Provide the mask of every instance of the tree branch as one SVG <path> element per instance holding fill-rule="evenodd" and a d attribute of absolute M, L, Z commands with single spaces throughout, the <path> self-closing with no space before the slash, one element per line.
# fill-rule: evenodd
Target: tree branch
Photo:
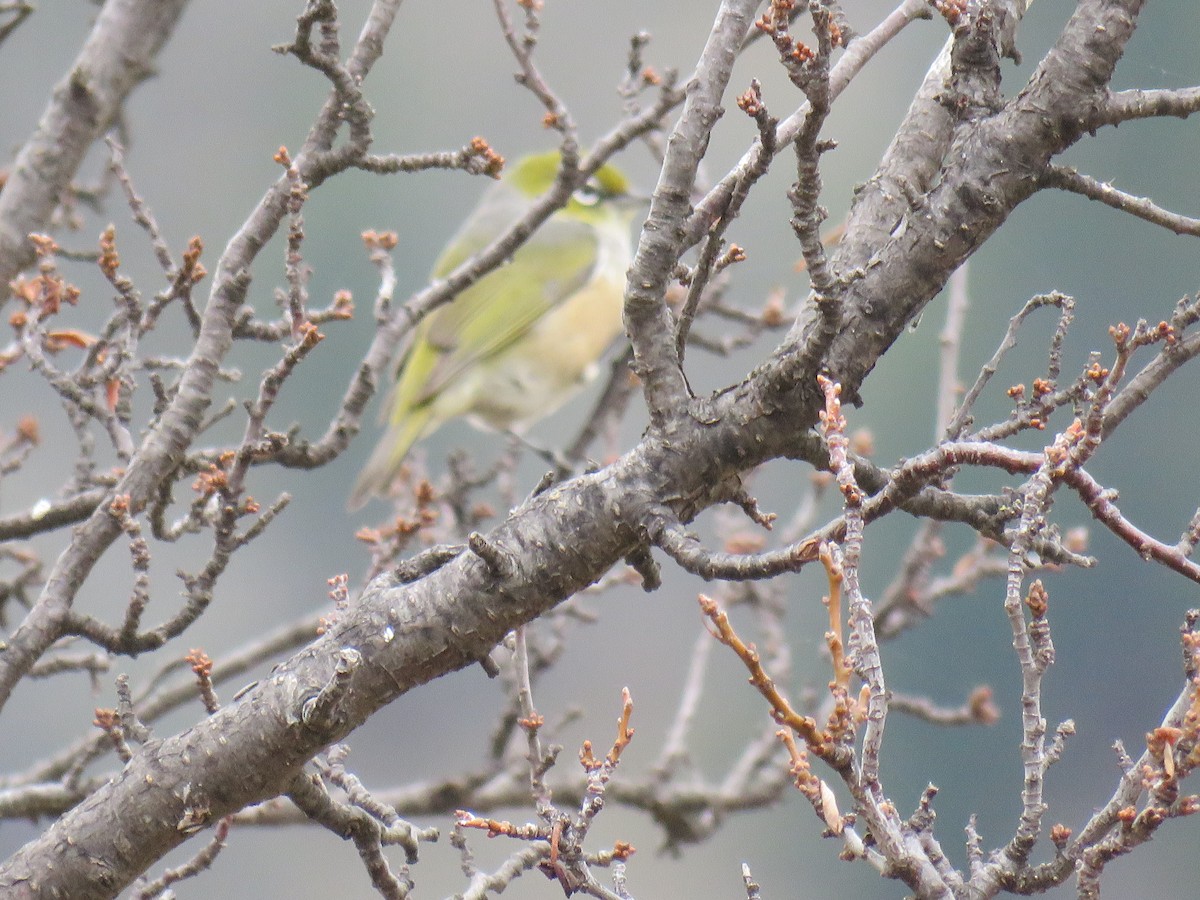
<path fill-rule="evenodd" d="M 27 235 L 45 230 L 58 203 L 90 147 L 110 126 L 131 91 L 152 72 L 155 57 L 174 31 L 188 0 L 114 0 L 103 5 L 89 36 L 65 78 L 56 87 L 34 133 L 21 148 L 0 196 L 0 285 L 7 285 L 35 256 Z"/>

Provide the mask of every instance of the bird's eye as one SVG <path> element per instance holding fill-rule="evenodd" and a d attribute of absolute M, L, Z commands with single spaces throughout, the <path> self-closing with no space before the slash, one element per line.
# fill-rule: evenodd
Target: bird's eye
<path fill-rule="evenodd" d="M 573 195 L 573 199 L 578 203 L 585 206 L 594 206 L 600 201 L 600 193 L 598 187 L 591 183 L 587 183 L 576 190 Z"/>

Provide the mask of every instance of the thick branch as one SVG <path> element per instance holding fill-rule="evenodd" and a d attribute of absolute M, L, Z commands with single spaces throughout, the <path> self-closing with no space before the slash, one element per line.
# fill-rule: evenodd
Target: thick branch
<path fill-rule="evenodd" d="M 740 385 L 714 399 L 711 415 L 674 418 L 668 441 L 657 430 L 612 466 L 536 494 L 477 542 L 476 552 L 459 554 L 426 577 L 407 585 L 385 575 L 317 641 L 281 665 L 238 700 L 185 732 L 140 747 L 122 773 L 0 867 L 0 891 L 18 884 L 73 897 L 109 896 L 186 837 L 176 823 L 195 821 L 200 804 L 211 821 L 286 790 L 308 759 L 410 689 L 481 659 L 510 630 L 530 621 L 589 584 L 644 543 L 641 527 L 651 511 L 667 503 L 673 516 L 686 524 L 703 508 L 729 496 L 738 474 L 766 460 L 791 454 L 823 404 L 815 383 L 818 362 L 854 392 L 911 318 L 943 285 L 947 277 L 1035 188 L 1048 161 L 1083 134 L 1079 110 L 1098 100 L 1141 7 L 1140 0 L 1082 0 L 1058 44 L 1043 62 L 1028 89 L 1000 112 L 961 126 L 957 148 L 937 181 L 874 252 L 875 263 L 848 286 L 841 330 L 822 361 L 795 365 L 801 332 Z M 644 241 L 627 309 L 651 408 L 662 419 L 672 412 L 662 401 L 687 396 L 668 352 L 674 343 L 660 292 L 682 246 L 686 194 L 723 87 L 732 51 L 721 47 L 754 4 L 723 5 L 715 54 L 705 57 L 722 75 L 707 71 L 690 88 L 689 110 L 699 117 L 675 134 L 652 225 L 663 230 Z M 199 351 L 172 410 L 133 462 L 121 490 L 143 497 L 151 476 L 164 474 L 186 445 L 216 368 Z M 242 269 L 230 267 L 252 257 L 269 229 L 258 229 L 255 218 L 227 253 L 219 288 L 207 309 L 200 342 L 218 360 L 226 347 Z M 47 592 L 67 603 L 95 559 L 71 559 L 72 546 L 51 579 Z M 261 216 L 277 223 L 284 210 L 265 201 Z M 106 545 L 100 533 L 89 538 L 96 553 Z M 354 667 L 335 667 L 354 652 Z"/>
<path fill-rule="evenodd" d="M 21 269 L 33 263 L 34 253 L 27 235 L 47 229 L 52 214 L 91 145 L 110 126 L 131 90 L 153 70 L 153 61 L 173 31 L 188 0 L 111 0 L 101 9 L 89 37 L 65 78 L 57 85 L 34 133 L 20 150 L 0 196 L 0 285 L 7 285 Z"/>
<path fill-rule="evenodd" d="M 634 368 L 642 380 L 652 423 L 662 424 L 681 411 L 689 396 L 676 353 L 672 318 L 664 300 L 667 283 L 684 248 L 682 227 L 690 210 L 690 197 L 699 164 L 707 148 L 709 136 L 722 112 L 720 105 L 743 36 L 747 33 L 757 4 L 756 0 L 726 0 L 721 6 L 695 73 L 686 88 L 687 96 L 681 118 L 669 138 L 667 152 L 646 223 L 628 279 L 624 317 L 634 352 Z"/>

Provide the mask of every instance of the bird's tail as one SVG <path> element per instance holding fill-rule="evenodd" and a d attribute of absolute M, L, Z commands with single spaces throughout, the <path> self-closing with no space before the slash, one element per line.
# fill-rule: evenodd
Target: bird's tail
<path fill-rule="evenodd" d="M 433 412 L 427 407 L 409 411 L 402 421 L 391 424 L 358 477 L 347 505 L 350 512 L 359 509 L 373 496 L 385 496 L 390 485 L 413 444 L 422 437 Z"/>

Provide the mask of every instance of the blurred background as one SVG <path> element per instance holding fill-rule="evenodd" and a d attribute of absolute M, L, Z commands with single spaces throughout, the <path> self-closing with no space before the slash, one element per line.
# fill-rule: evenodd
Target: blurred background
<path fill-rule="evenodd" d="M 194 0 L 152 76 L 126 104 L 127 168 L 177 257 L 193 234 L 204 238 L 208 268 L 279 170 L 270 157 L 281 144 L 297 149 L 328 90 L 319 76 L 269 48 L 291 39 L 300 0 Z M 1079 731 L 1047 778 L 1048 823 L 1078 828 L 1110 796 L 1119 773 L 1111 744 L 1120 737 L 1134 757 L 1182 685 L 1178 632 L 1185 610 L 1198 604 L 1196 586 L 1149 563 L 1093 527 L 1094 569 L 1045 574 L 1058 657 L 1043 691 L 1048 727 L 1073 717 Z M 1163 318 L 1198 284 L 1195 243 L 1072 195 L 1045 193 L 1024 204 L 971 262 L 961 378 L 970 383 L 1028 297 L 1057 289 L 1078 299 L 1063 369 L 1069 378 L 1095 349 L 1111 359 L 1110 323 Z M 941 729 L 893 714 L 882 761 L 885 787 L 904 815 L 928 783 L 937 783 L 938 838 L 955 863 L 965 865 L 962 828 L 973 813 L 988 848 L 1008 841 L 1020 813 L 1019 680 L 999 581 L 945 603 L 931 620 L 883 648 L 889 688 L 954 706 L 980 682 L 992 685 L 1003 718 L 992 728 Z M 364 229 L 397 231 L 398 299 L 421 287 L 438 252 L 487 184 L 462 172 L 407 176 L 342 175 L 315 192 L 304 212 L 314 308 L 348 288 L 357 300 L 356 320 L 322 327 L 327 339 L 288 383 L 270 425 L 319 437 L 370 339 L 376 276 L 358 237 Z M 553 146 L 534 97 L 513 82 L 514 65 L 488 3 L 414 1 L 403 6 L 385 55 L 368 80 L 378 153 L 456 149 L 479 134 L 507 158 Z M 326 578 L 345 571 L 356 585 L 369 561 L 354 532 L 387 516 L 382 503 L 348 515 L 344 501 L 376 435 L 369 430 L 334 464 L 312 473 L 255 471 L 250 491 L 264 503 L 287 489 L 294 502 L 252 549 L 235 558 L 206 617 L 163 654 L 200 646 L 216 659 L 259 632 L 328 606 Z M 636 737 L 621 765 L 638 772 L 653 762 L 678 700 L 699 621 L 694 595 L 704 585 L 667 567 L 667 585 L 657 593 L 610 592 L 587 602 L 599 620 L 572 632 L 559 675 L 542 684 L 534 701 L 552 722 L 574 707 L 585 711 L 564 733 L 566 767 L 583 737 L 607 745 L 626 684 L 634 694 Z M 627 870 L 634 896 L 744 896 L 739 865 L 746 861 L 768 896 L 902 897 L 903 886 L 839 861 L 804 799 L 792 795 L 771 809 L 731 818 L 711 841 L 676 856 L 655 854 L 662 837 L 647 819 L 610 805 L 593 831 L 593 848 L 627 839 L 640 849 Z M 547 2 L 537 60 L 590 141 L 617 121 L 630 35 L 648 31 L 647 64 L 691 72 L 717 4 Z M 351 738 L 350 766 L 372 788 L 449 774 L 482 758 L 501 690 L 476 667 L 439 680 L 391 705 Z M 1120 493 L 1125 515 L 1163 540 L 1174 541 L 1199 503 L 1197 373 L 1185 369 L 1106 444 L 1090 470 Z M 854 185 L 869 177 L 947 33 L 939 20 L 914 24 L 876 58 L 839 100 L 824 134 L 839 141 L 823 170 L 831 226 L 845 215 Z M 176 887 L 178 897 L 374 897 L 354 848 L 315 828 L 269 831 L 236 828 L 212 872 Z M 869 428 L 882 466 L 922 450 L 933 440 L 937 342 L 946 306 L 940 298 L 882 362 L 865 386 L 863 409 L 847 411 L 852 428 Z M 1134 122 L 1083 141 L 1064 161 L 1185 214 L 1200 214 L 1196 122 Z M 44 4 L 0 49 L 0 148 L 7 160 L 20 147 L 87 35 L 96 7 L 80 0 Z M 163 662 L 159 654 L 118 664 L 93 687 L 81 676 L 22 685 L 3 714 L 0 772 L 18 771 L 89 730 L 94 707 L 114 705 L 112 679 L 119 670 L 145 681 Z M 748 262 L 736 268 L 729 299 L 755 311 L 777 290 L 792 304 L 805 294 L 785 193 L 795 170 L 783 156 L 728 234 L 747 249 Z M 0 428 L 9 433 L 20 415 L 37 414 L 45 440 L 21 476 L 3 481 L 0 515 L 25 509 L 67 476 L 76 445 L 50 389 L 19 367 L 4 373 Z M 1113 86 L 1174 87 L 1200 83 L 1200 20 L 1187 0 L 1148 4 Z M 715 779 L 767 717 L 732 655 L 717 648 L 691 750 Z M 1196 823 L 1174 821 L 1138 853 L 1109 866 L 1105 896 L 1130 897 L 1150 883 L 1163 900 L 1195 897 Z M 755 132 L 731 101 L 756 76 L 769 109 L 782 118 L 801 101 L 763 40 L 740 60 L 705 166 L 715 179 L 741 156 Z M 796 694 L 825 685 L 823 579 L 806 573 L 787 587 Z M 80 230 L 59 236 L 65 248 L 89 249 L 105 223 L 115 222 L 124 271 L 148 298 L 162 283 L 146 241 L 116 193 L 101 212 L 80 208 Z M 1054 313 L 1036 315 L 978 408 L 977 421 L 1002 418 L 1010 405 L 1002 389 L 1042 374 Z M 891 580 L 916 523 L 896 515 L 867 530 L 863 588 L 876 597 Z M 1016 93 L 1071 11 L 1069 4 L 1041 3 L 1027 18 L 1018 38 L 1026 63 L 1005 65 L 1005 93 Z M 113 619 L 125 607 L 131 578 L 124 547 L 114 546 L 79 596 L 81 609 Z M 179 592 L 175 569 L 202 564 L 207 538 L 153 550 L 151 621 L 173 613 Z M 771 336 L 731 359 L 690 351 L 688 375 L 697 392 L 734 383 L 771 350 Z M 777 461 L 757 476 L 752 490 L 785 520 L 810 479 L 808 469 Z M 418 896 L 447 896 L 463 886 L 456 852 L 442 836 L 415 868 Z M 502 443 L 455 422 L 423 445 L 430 469 L 442 474 L 448 450 L 465 446 L 488 463 Z M 110 292 L 97 272 L 78 264 L 66 271 L 85 299 L 63 319 L 85 329 L 105 320 Z M 283 276 L 282 243 L 260 255 L 248 301 L 269 317 Z M 248 398 L 278 349 L 238 347 L 231 361 L 245 375 L 231 395 Z M 573 435 L 591 395 L 533 431 L 541 444 Z M 151 340 L 156 353 L 186 355 L 187 337 L 174 314 Z M 647 192 L 657 172 L 649 152 L 634 146 L 619 162 Z M 0 823 L 0 853 L 8 855 L 47 824 Z M 512 885 L 512 897 L 557 897 L 561 888 L 534 875 Z M 369 5 L 364 0 L 341 3 L 343 42 L 349 46 Z M 855 27 L 868 30 L 892 4 L 865 0 L 848 10 Z M 1064 527 L 1089 523 L 1089 514 L 1063 493 L 1053 515 Z M 198 704 L 155 725 L 158 735 L 173 733 L 203 715 Z M 518 467 L 514 488 L 523 497 L 545 466 L 532 459 Z M 483 865 L 514 848 L 477 836 L 472 845 Z M 636 397 L 620 445 L 635 444 L 644 422 Z M 62 551 L 64 532 L 33 542 L 47 562 Z M 949 561 L 973 542 L 965 529 L 949 528 Z M 969 473 L 956 484 L 966 491 L 997 487 L 999 481 Z M 237 413 L 208 441 L 235 440 L 244 424 Z M 97 151 L 80 181 L 98 180 L 106 159 Z M 176 865 L 199 849 L 194 840 L 166 861 Z M 450 829 L 450 817 L 419 823 Z"/>

